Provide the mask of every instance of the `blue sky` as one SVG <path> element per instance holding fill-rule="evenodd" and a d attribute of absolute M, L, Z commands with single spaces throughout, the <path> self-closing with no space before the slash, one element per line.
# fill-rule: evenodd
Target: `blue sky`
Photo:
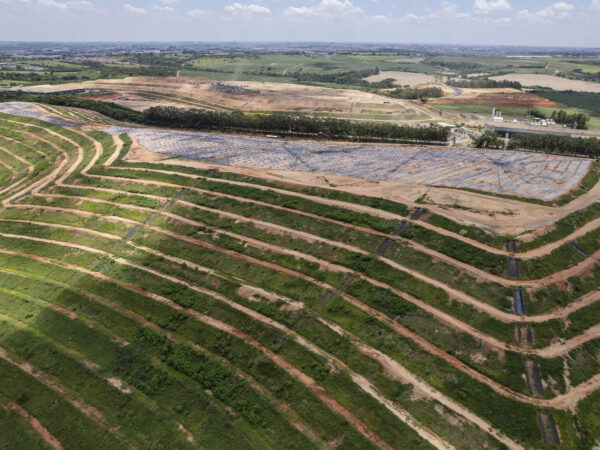
<path fill-rule="evenodd" d="M 476 0 L 406 1 L 388 0 L 130 0 L 0 0 L 0 40 L 120 41 L 312 41 L 480 44 L 536 45 L 600 47 L 600 0 L 557 1 Z"/>

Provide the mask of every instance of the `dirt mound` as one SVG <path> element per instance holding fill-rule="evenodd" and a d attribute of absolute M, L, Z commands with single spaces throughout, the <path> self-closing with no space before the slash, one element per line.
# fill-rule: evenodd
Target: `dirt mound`
<path fill-rule="evenodd" d="M 77 98 L 89 100 L 102 101 L 108 101 L 113 100 L 120 97 L 122 95 L 118 93 L 111 93 L 109 94 L 105 94 L 94 96 L 78 96 Z"/>
<path fill-rule="evenodd" d="M 504 93 L 500 94 L 480 94 L 474 97 L 460 97 L 433 99 L 430 100 L 431 103 L 444 104 L 460 104 L 479 105 L 502 106 L 542 107 L 545 108 L 560 108 L 555 102 L 540 97 L 536 95 L 523 93 Z"/>

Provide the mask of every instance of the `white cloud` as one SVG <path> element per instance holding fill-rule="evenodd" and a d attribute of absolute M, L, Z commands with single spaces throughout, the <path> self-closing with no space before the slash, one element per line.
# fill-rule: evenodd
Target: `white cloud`
<path fill-rule="evenodd" d="M 267 14 L 271 14 L 271 10 L 266 7 L 254 4 L 241 4 L 236 2 L 231 5 L 225 7 L 225 11 L 230 12 L 235 14 L 238 13 Z"/>
<path fill-rule="evenodd" d="M 153 8 L 155 10 L 161 12 L 169 13 L 174 11 L 172 7 L 166 6 L 162 6 L 154 5 Z"/>
<path fill-rule="evenodd" d="M 59 9 L 66 9 L 67 5 L 64 3 L 60 3 L 53 0 L 39 0 L 39 4 L 42 6 L 47 7 Z"/>
<path fill-rule="evenodd" d="M 51 8 L 61 10 L 73 9 L 78 8 L 87 8 L 93 5 L 88 1 L 74 1 L 60 2 L 53 0 L 38 0 L 38 4 L 43 7 Z M 18 3 L 31 3 L 30 1 L 24 0 L 19 0 Z"/>
<path fill-rule="evenodd" d="M 310 7 L 302 6 L 304 7 L 288 7 L 284 12 L 285 15 L 292 16 L 337 16 L 353 14 L 360 14 L 364 12 L 360 7 L 356 6 L 349 0 L 322 0 L 318 5 Z"/>
<path fill-rule="evenodd" d="M 143 8 L 135 7 L 129 4 L 125 4 L 123 8 L 128 12 L 134 14 L 139 14 L 139 15 L 148 13 L 147 12 L 147 10 Z"/>
<path fill-rule="evenodd" d="M 369 18 L 371 21 L 385 23 L 390 22 L 390 19 L 387 17 L 383 15 L 377 15 Z"/>
<path fill-rule="evenodd" d="M 188 11 L 185 14 L 191 17 L 196 17 L 201 16 L 207 13 L 207 11 L 200 9 L 196 9 Z"/>
<path fill-rule="evenodd" d="M 590 5 L 590 9 L 596 11 L 600 11 L 600 0 L 592 0 L 592 1 Z"/>
<path fill-rule="evenodd" d="M 443 0 L 437 9 L 431 9 L 427 8 L 424 15 L 420 16 L 410 13 L 401 18 L 401 21 L 406 22 L 429 22 L 433 20 L 442 20 L 442 21 L 462 19 L 475 21 L 479 20 L 467 13 L 457 11 L 457 5 L 446 0 Z"/>
<path fill-rule="evenodd" d="M 487 14 L 487 13 L 499 11 L 508 11 L 512 9 L 510 3 L 506 0 L 488 0 L 490 1 L 482 0 L 475 0 L 474 5 L 475 12 Z"/>
<path fill-rule="evenodd" d="M 516 18 L 523 21 L 538 22 L 548 21 L 554 18 L 567 18 L 571 14 L 567 11 L 572 11 L 575 7 L 571 4 L 566 2 L 558 2 L 547 7 L 536 11 L 530 11 L 527 9 L 523 9 L 516 14 Z"/>
<path fill-rule="evenodd" d="M 162 3 L 169 4 L 176 4 L 180 1 L 178 0 L 158 0 Z"/>
<path fill-rule="evenodd" d="M 553 9 L 557 10 L 558 11 L 566 11 L 574 9 L 574 7 L 572 4 L 564 2 L 560 2 L 553 5 L 552 4 Z"/>

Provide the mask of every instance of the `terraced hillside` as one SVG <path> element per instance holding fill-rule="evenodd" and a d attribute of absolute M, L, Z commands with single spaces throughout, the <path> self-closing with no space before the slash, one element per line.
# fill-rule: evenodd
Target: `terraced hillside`
<path fill-rule="evenodd" d="M 62 127 L 28 117 L 0 114 L 0 407 L 0 444 L 11 448 L 152 448 L 512 448 L 531 447 L 592 448 L 600 443 L 600 227 L 600 206 L 596 202 L 562 218 L 551 231 L 517 243 L 456 222 L 413 206 L 333 190 L 281 183 L 222 170 L 123 161 L 132 143 L 127 134 L 112 136 L 89 124 L 103 124 L 101 118 L 65 108 L 59 113 L 88 123 L 86 127 Z"/>

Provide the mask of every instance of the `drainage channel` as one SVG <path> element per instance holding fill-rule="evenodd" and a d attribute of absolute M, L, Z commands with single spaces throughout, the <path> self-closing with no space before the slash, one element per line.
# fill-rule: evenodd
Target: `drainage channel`
<path fill-rule="evenodd" d="M 518 258 L 513 257 L 509 257 L 508 264 L 508 274 L 509 278 L 517 279 L 520 278 L 520 259 Z"/>
<path fill-rule="evenodd" d="M 378 247 L 375 251 L 375 255 L 379 256 L 383 256 L 392 244 L 394 242 L 394 238 L 386 237 Z M 394 236 L 398 236 L 410 226 L 409 222 L 405 220 L 402 220 L 398 227 L 394 232 Z"/>
<path fill-rule="evenodd" d="M 522 292 L 520 288 L 516 288 L 513 293 L 514 307 L 515 314 L 520 315 L 522 316 L 526 314 L 523 297 Z"/>
<path fill-rule="evenodd" d="M 525 363 L 525 371 L 526 379 L 529 391 L 531 395 L 539 396 L 544 397 L 544 390 L 542 381 L 540 368 L 537 362 L 528 359 Z"/>
<path fill-rule="evenodd" d="M 187 190 L 187 188 L 181 188 L 176 194 L 175 196 L 168 200 L 161 206 L 160 210 L 163 211 L 169 208 L 172 204 L 183 196 Z M 135 235 L 140 225 L 136 225 L 127 233 L 126 237 L 131 240 Z M 144 224 L 149 224 L 160 211 L 154 211 L 149 214 L 149 216 L 145 219 Z"/>
<path fill-rule="evenodd" d="M 542 430 L 543 442 L 547 445 L 560 445 L 561 442 L 556 424 L 550 411 L 540 411 L 538 414 L 538 418 L 540 429 Z"/>
<path fill-rule="evenodd" d="M 585 257 L 586 257 L 590 256 L 578 246 L 575 241 L 570 241 L 569 243 L 572 248 L 579 253 Z"/>
<path fill-rule="evenodd" d="M 294 323 L 290 328 L 298 330 L 304 328 L 310 316 L 304 308 L 300 312 Z M 327 290 L 315 305 L 315 309 L 319 310 L 326 306 L 331 301 L 335 294 L 332 290 Z M 347 273 L 342 281 L 341 285 L 344 290 L 346 288 L 359 277 L 355 274 Z M 276 345 L 280 345 L 286 342 L 289 336 L 283 334 L 278 336 L 274 343 Z"/>
<path fill-rule="evenodd" d="M 516 328 L 517 340 L 521 346 L 532 346 L 534 342 L 534 337 L 533 328 L 529 325 L 517 325 Z"/>
<path fill-rule="evenodd" d="M 513 256 L 508 256 L 508 277 L 511 278 L 516 279 L 520 278 L 520 259 Z M 516 240 L 506 241 L 506 250 L 512 253 L 516 252 L 517 242 Z"/>
<path fill-rule="evenodd" d="M 547 445 L 560 445 L 560 439 L 556 425 L 551 411 L 541 409 L 538 413 L 538 420 L 543 442 Z M 525 360 L 525 376 L 528 389 L 530 394 L 539 397 L 544 397 L 544 390 L 541 372 L 539 365 L 535 360 Z M 515 332 L 518 342 L 524 346 L 529 346 L 533 344 L 533 330 L 531 326 L 527 324 L 516 325 Z M 525 317 L 526 313 L 524 302 L 522 288 L 515 288 L 513 292 L 514 310 L 517 315 Z M 508 273 L 509 277 L 517 279 L 521 277 L 519 267 L 520 259 L 510 256 L 508 262 Z M 506 241 L 506 250 L 512 253 L 516 252 L 517 244 L 517 240 Z"/>
<path fill-rule="evenodd" d="M 418 209 L 417 207 L 410 217 L 411 220 L 415 221 L 420 219 L 427 211 L 426 209 L 422 208 L 419 207 Z"/>

